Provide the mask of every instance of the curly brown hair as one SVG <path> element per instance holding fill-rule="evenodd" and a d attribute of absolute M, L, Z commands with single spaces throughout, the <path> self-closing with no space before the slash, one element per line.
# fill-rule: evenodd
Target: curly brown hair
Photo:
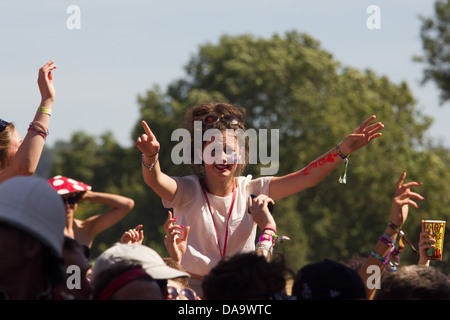
<path fill-rule="evenodd" d="M 204 118 L 211 115 L 224 116 L 230 115 L 235 116 L 238 120 L 237 125 L 226 121 L 218 121 L 208 125 L 202 124 L 202 130 L 201 134 L 202 138 L 207 129 L 217 129 L 222 132 L 226 132 L 227 129 L 238 130 L 245 133 L 246 129 L 244 123 L 245 123 L 246 109 L 242 107 L 227 103 L 203 103 L 193 107 L 186 112 L 185 119 L 185 127 L 190 133 L 191 137 L 195 136 L 195 121 L 203 121 Z M 202 180 L 203 180 L 205 173 L 203 164 L 196 164 L 194 160 L 195 150 L 193 137 L 191 140 L 191 167 L 194 173 Z M 245 157 L 244 161 L 238 163 L 238 165 L 234 175 L 239 177 L 243 173 L 249 161 L 248 150 L 248 137 L 244 136 L 245 142 Z M 202 149 L 204 146 L 205 142 L 203 142 Z"/>

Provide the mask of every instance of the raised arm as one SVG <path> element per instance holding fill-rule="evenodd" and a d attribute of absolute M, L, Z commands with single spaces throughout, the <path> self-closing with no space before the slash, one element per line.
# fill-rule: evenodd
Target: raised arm
<path fill-rule="evenodd" d="M 385 126 L 380 122 L 369 125 L 377 117 L 373 115 L 366 120 L 349 135 L 346 138 L 343 142 L 309 164 L 299 171 L 280 177 L 272 177 L 270 184 L 270 197 L 274 200 L 280 199 L 316 185 L 320 182 L 351 154 L 368 144 L 368 143 L 381 135 L 380 130 Z"/>
<path fill-rule="evenodd" d="M 141 121 L 142 125 L 144 129 L 145 133 L 140 136 L 137 140 L 136 145 L 142 153 L 142 171 L 145 183 L 149 186 L 164 200 L 171 201 L 174 199 L 177 189 L 177 184 L 175 180 L 161 171 L 159 163 L 159 155 L 160 145 L 155 136 L 145 121 Z"/>
<path fill-rule="evenodd" d="M 34 174 L 39 162 L 44 145 L 48 130 L 52 108 L 55 96 L 55 90 L 53 84 L 53 77 L 52 70 L 57 68 L 53 61 L 48 61 L 43 67 L 39 69 L 38 78 L 38 85 L 41 96 L 41 102 L 27 133 L 24 139 L 21 143 L 14 157 L 6 168 L 0 172 L 0 182 L 18 175 L 30 175 Z"/>
<path fill-rule="evenodd" d="M 374 297 L 377 287 L 376 282 L 379 281 L 387 263 L 389 262 L 390 257 L 389 257 L 394 247 L 394 243 L 402 227 L 408 216 L 409 204 L 418 209 L 417 203 L 410 198 L 414 198 L 423 201 L 424 197 L 417 193 L 411 191 L 411 187 L 416 187 L 422 184 L 418 182 L 403 183 L 406 176 L 406 172 L 404 172 L 397 183 L 392 203 L 391 217 L 382 235 L 377 242 L 373 250 L 366 261 L 366 262 L 360 269 L 359 273 L 366 287 L 366 295 L 368 299 L 372 299 Z M 376 270 L 380 271 L 377 275 Z"/>
<path fill-rule="evenodd" d="M 92 216 L 82 222 L 84 234 L 84 239 L 88 238 L 89 245 L 91 244 L 97 234 L 109 228 L 118 222 L 128 214 L 134 206 L 134 202 L 132 199 L 119 195 L 107 193 L 90 191 L 86 191 L 80 201 L 88 201 L 100 203 L 111 207 L 111 209 L 105 213 Z"/>

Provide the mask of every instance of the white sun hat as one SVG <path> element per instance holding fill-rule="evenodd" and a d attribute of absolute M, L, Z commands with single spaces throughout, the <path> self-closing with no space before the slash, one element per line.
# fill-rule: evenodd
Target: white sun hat
<path fill-rule="evenodd" d="M 66 221 L 66 215 L 62 199 L 48 183 L 46 179 L 30 176 L 18 176 L 9 179 L 0 184 L 0 220 L 35 237 L 44 244 L 52 248 L 61 258 L 64 238 L 64 229 Z"/>
<path fill-rule="evenodd" d="M 171 279 L 181 277 L 189 277 L 188 273 L 176 269 L 168 266 L 157 252 L 148 246 L 135 244 L 125 244 L 117 243 L 117 244 L 107 249 L 99 256 L 97 258 L 94 264 L 92 272 L 92 280 L 95 282 L 99 274 L 114 267 L 117 264 L 140 264 L 145 271 L 154 279 Z"/>

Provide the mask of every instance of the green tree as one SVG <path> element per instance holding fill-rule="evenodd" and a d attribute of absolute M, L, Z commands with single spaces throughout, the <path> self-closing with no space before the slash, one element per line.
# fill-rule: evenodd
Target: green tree
<path fill-rule="evenodd" d="M 423 81 L 424 83 L 430 80 L 434 81 L 437 86 L 441 91 L 440 98 L 442 104 L 450 100 L 450 0 L 437 0 L 434 5 L 434 17 L 427 18 L 422 16 L 420 18 L 422 24 L 420 33 L 424 52 L 424 56 L 415 58 L 416 60 L 426 64 Z"/>

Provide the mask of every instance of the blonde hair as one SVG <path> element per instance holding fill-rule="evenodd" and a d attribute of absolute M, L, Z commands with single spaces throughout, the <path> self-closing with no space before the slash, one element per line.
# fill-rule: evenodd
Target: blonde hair
<path fill-rule="evenodd" d="M 193 107 L 186 112 L 185 119 L 185 127 L 193 138 L 194 136 L 194 121 L 202 121 L 206 117 L 212 115 L 222 116 L 223 115 L 233 115 L 238 119 L 238 123 L 234 124 L 224 121 L 218 121 L 208 125 L 202 125 L 202 138 L 206 130 L 211 129 L 217 129 L 222 132 L 226 132 L 227 129 L 234 129 L 232 130 L 241 129 L 244 133 L 246 129 L 244 125 L 246 113 L 245 108 L 227 103 L 203 103 Z M 192 137 L 191 142 L 191 167 L 193 171 L 200 179 L 202 181 L 205 174 L 205 170 L 203 164 L 194 164 L 194 141 Z M 245 137 L 245 159 L 242 164 L 238 162 L 237 168 L 234 174 L 236 177 L 242 175 L 243 172 L 249 161 L 248 150 L 248 137 Z"/>
<path fill-rule="evenodd" d="M 8 123 L 8 124 L 0 133 L 0 171 L 4 169 L 9 165 L 10 149 L 11 140 L 11 136 L 13 135 L 15 128 L 13 124 L 14 123 Z"/>

